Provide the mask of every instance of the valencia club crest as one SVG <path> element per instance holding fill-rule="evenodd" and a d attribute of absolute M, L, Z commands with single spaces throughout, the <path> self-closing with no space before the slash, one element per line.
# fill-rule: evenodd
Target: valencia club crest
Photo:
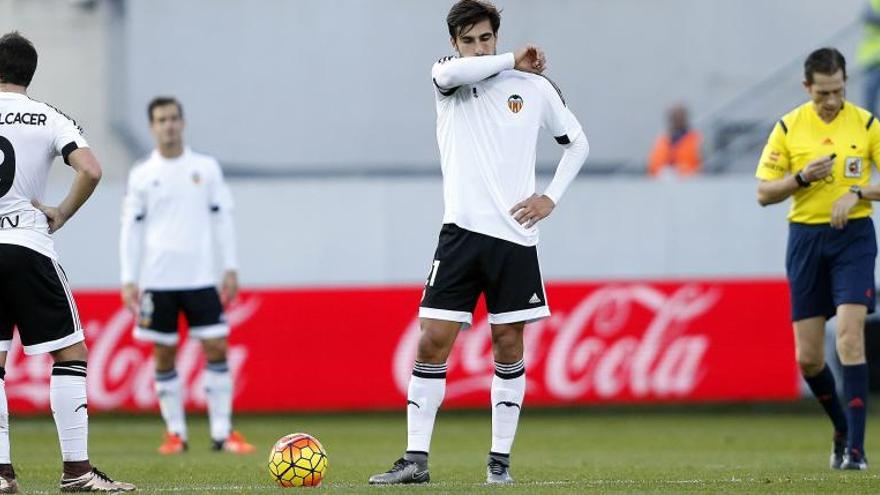
<path fill-rule="evenodd" d="M 516 94 L 513 94 L 508 98 L 507 103 L 509 110 L 514 113 L 518 113 L 522 108 L 524 103 L 522 97 Z"/>

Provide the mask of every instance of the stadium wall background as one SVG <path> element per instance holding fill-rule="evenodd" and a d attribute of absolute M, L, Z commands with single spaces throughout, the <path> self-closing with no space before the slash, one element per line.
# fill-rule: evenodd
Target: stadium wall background
<path fill-rule="evenodd" d="M 661 182 L 629 178 L 581 178 L 574 183 L 552 216 L 541 225 L 542 239 L 539 249 L 546 280 L 565 281 L 638 278 L 671 279 L 686 277 L 734 278 L 741 277 L 783 277 L 787 230 L 785 205 L 762 209 L 755 200 L 755 180 L 747 177 L 711 177 L 682 182 Z M 386 285 L 421 283 L 428 272 L 442 219 L 442 195 L 440 178 L 380 179 L 358 179 L 342 180 L 232 180 L 242 284 L 249 287 L 298 287 L 344 285 Z M 94 196 L 68 225 L 56 234 L 57 250 L 75 288 L 115 288 L 118 284 L 118 251 L 119 213 L 124 187 L 117 183 L 102 184 Z M 49 193 L 50 201 L 60 199 L 66 190 L 54 186 Z"/>
<path fill-rule="evenodd" d="M 435 170 L 437 157 L 429 66 L 437 59 L 451 53 L 444 19 L 452 0 L 413 1 L 391 0 L 303 0 L 223 1 L 222 6 L 211 0 L 117 0 L 109 18 L 108 55 L 109 117 L 139 153 L 151 144 L 144 120 L 144 105 L 157 93 L 177 94 L 186 105 L 191 144 L 218 156 L 227 167 L 279 170 L 314 170 L 395 168 Z M 865 4 L 864 0 L 835 0 L 832 10 L 826 0 L 749 0 L 730 2 L 695 0 L 556 0 L 552 1 L 498 0 L 504 10 L 499 49 L 506 50 L 531 40 L 546 48 L 549 60 L 548 76 L 560 85 L 570 105 L 590 134 L 596 164 L 643 161 L 657 132 L 664 126 L 664 110 L 675 101 L 685 101 L 698 121 L 791 61 L 801 60 L 807 52 L 855 21 Z M 539 163 L 553 162 L 559 149 L 549 137 L 539 147 Z M 853 62 L 852 46 L 840 47 Z M 172 23 L 179 29 L 156 29 Z"/>

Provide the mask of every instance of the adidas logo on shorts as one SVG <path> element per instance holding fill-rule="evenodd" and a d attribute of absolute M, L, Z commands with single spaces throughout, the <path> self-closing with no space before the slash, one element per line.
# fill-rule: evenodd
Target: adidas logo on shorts
<path fill-rule="evenodd" d="M 542 302 L 542 300 L 538 297 L 536 293 L 533 293 L 533 296 L 530 298 L 529 303 L 530 304 L 537 304 Z"/>

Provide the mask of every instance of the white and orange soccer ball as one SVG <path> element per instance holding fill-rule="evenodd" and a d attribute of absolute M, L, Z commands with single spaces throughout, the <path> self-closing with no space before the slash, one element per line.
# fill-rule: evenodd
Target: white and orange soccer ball
<path fill-rule="evenodd" d="M 268 466 L 270 474 L 270 478 L 282 487 L 314 487 L 319 486 L 325 477 L 328 464 L 327 454 L 323 447 L 317 439 L 305 433 L 295 433 L 284 436 L 275 443 L 270 452 Z"/>

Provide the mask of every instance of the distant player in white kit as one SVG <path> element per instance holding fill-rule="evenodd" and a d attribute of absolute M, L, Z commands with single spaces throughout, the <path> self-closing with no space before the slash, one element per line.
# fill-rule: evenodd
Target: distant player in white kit
<path fill-rule="evenodd" d="M 63 462 L 63 475 L 60 482 L 61 491 L 78 492 L 133 491 L 135 485 L 114 481 L 90 465 L 87 451 L 88 421 L 86 386 L 87 353 L 83 330 L 67 278 L 58 262 L 51 234 L 60 229 L 89 198 L 101 178 L 101 167 L 82 135 L 82 130 L 74 121 L 53 107 L 29 98 L 26 93 L 36 69 L 38 56 L 33 44 L 16 32 L 0 36 L 0 493 L 18 493 L 18 485 L 10 458 L 8 408 L 5 390 L 5 365 L 15 326 L 27 355 L 50 353 L 54 361 L 50 382 L 50 404 L 58 431 Z M 59 155 L 77 173 L 68 195 L 57 207 L 42 205 L 50 166 Z"/>
<path fill-rule="evenodd" d="M 437 133 L 444 183 L 445 212 L 438 245 L 420 308 L 421 337 L 408 390 L 408 442 L 406 452 L 389 471 L 369 478 L 372 484 L 423 483 L 429 481 L 428 454 L 435 417 L 445 393 L 446 361 L 459 331 L 472 323 L 472 313 L 481 292 L 486 295 L 496 372 L 491 386 L 492 443 L 487 462 L 487 483 L 513 483 L 509 471 L 511 450 L 525 391 L 525 366 L 523 360 L 523 333 L 525 324 L 550 316 L 537 257 L 538 231 L 535 224 L 549 215 L 585 161 L 589 148 L 584 132 L 553 83 L 541 75 L 547 62 L 540 48 L 529 45 L 513 53 L 495 55 L 500 16 L 493 4 L 474 0 L 461 0 L 452 7 L 446 19 L 453 47 L 460 56 L 442 58 L 432 67 L 437 113 Z M 540 127 L 546 129 L 565 150 L 552 181 L 541 195 L 535 194 L 536 143 Z"/>
<path fill-rule="evenodd" d="M 214 158 L 197 153 L 184 146 L 182 134 L 184 125 L 182 105 L 172 97 L 157 97 L 148 105 L 148 116 L 156 147 L 150 156 L 131 170 L 123 206 L 120 252 L 123 303 L 137 315 L 135 338 L 154 343 L 155 385 L 162 416 L 166 424 L 165 438 L 158 450 L 163 454 L 180 454 L 188 449 L 182 381 L 174 368 L 178 340 L 178 316 L 182 312 L 187 320 L 190 337 L 200 340 L 207 361 L 204 382 L 212 443 L 214 450 L 248 454 L 255 449 L 231 425 L 233 384 L 227 360 L 227 338 L 229 330 L 223 307 L 235 298 L 238 289 L 234 231 L 231 214 L 233 205 L 219 165 Z M 219 247 L 224 272 L 220 294 L 217 288 L 214 245 Z"/>

